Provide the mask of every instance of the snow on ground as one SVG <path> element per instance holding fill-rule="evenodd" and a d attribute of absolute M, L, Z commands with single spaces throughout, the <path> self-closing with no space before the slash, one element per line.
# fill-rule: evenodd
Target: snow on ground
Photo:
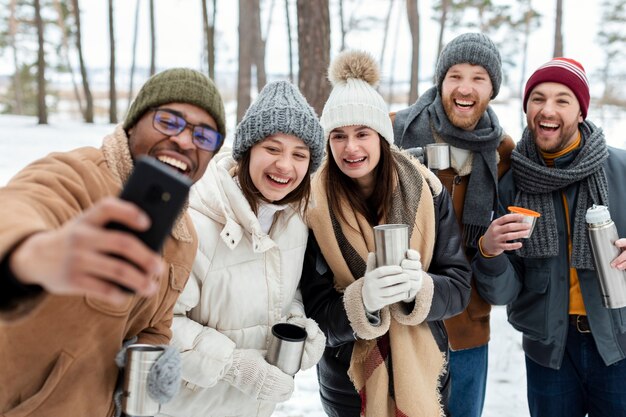
<path fill-rule="evenodd" d="M 88 125 L 77 122 L 51 119 L 50 125 L 38 126 L 34 117 L 11 116 L 1 115 L 0 120 L 0 131 L 2 135 L 0 142 L 0 185 L 4 184 L 24 165 L 53 151 L 63 151 L 82 146 L 99 146 L 104 135 L 112 132 L 114 126 L 105 124 Z M 527 416 L 524 358 L 521 346 L 521 335 L 507 324 L 505 307 L 494 307 L 491 322 L 492 333 L 489 348 L 489 368 L 487 393 L 483 417 L 523 417 Z M 295 378 L 296 386 L 294 395 L 288 402 L 279 405 L 275 413 L 276 417 L 324 417 L 319 398 L 315 368 L 297 374 Z M 610 109 L 594 114 L 592 109 L 590 120 L 598 120 L 597 124 L 603 127 L 610 145 L 625 148 L 626 144 L 623 133 L 626 129 L 626 118 L 623 111 Z M 495 104 L 502 126 L 517 140 L 521 131 L 518 111 L 511 105 Z M 233 140 L 230 127 L 228 142 Z"/>

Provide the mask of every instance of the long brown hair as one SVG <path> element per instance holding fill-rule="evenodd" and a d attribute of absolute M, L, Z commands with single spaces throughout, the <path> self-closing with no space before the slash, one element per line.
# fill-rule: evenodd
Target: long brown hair
<path fill-rule="evenodd" d="M 259 200 L 267 201 L 260 191 L 256 187 L 253 182 L 250 173 L 251 147 L 242 155 L 242 159 L 238 162 L 237 176 L 244 196 L 255 214 L 258 214 Z M 311 190 L 311 161 L 309 161 L 309 165 L 307 173 L 300 184 L 292 191 L 279 201 L 271 202 L 274 204 L 282 205 L 291 204 L 297 212 L 299 212 L 303 217 L 306 216 Z"/>
<path fill-rule="evenodd" d="M 340 219 L 347 223 L 346 218 L 340 203 L 343 197 L 354 210 L 362 215 L 373 225 L 377 225 L 383 218 L 387 218 L 391 209 L 395 178 L 397 172 L 390 145 L 379 133 L 380 149 L 380 159 L 374 171 L 375 179 L 375 190 L 369 198 L 364 199 L 357 188 L 354 181 L 340 170 L 332 155 L 329 138 L 326 146 L 327 162 L 323 168 L 326 174 L 326 193 L 330 210 L 338 215 Z"/>

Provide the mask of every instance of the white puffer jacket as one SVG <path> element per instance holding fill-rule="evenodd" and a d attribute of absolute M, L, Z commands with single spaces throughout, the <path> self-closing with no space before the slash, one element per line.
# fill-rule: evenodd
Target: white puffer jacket
<path fill-rule="evenodd" d="M 176 305 L 173 326 L 172 344 L 181 349 L 183 361 L 183 384 L 179 393 L 171 402 L 163 406 L 160 415 L 181 417 L 192 416 L 270 416 L 276 404 L 256 400 L 235 388 L 222 379 L 232 363 L 233 349 L 258 349 L 264 356 L 268 345 L 271 326 L 290 316 L 305 316 L 298 287 L 308 235 L 308 229 L 301 217 L 289 206 L 278 216 L 268 235 L 262 231 L 260 224 L 233 178 L 235 163 L 229 153 L 220 153 L 214 157 L 204 176 L 192 189 L 190 199 L 190 212 L 198 234 L 199 246 L 192 274 Z"/>

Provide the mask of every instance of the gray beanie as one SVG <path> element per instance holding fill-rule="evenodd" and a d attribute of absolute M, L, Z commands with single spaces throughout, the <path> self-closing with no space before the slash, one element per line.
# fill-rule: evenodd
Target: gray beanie
<path fill-rule="evenodd" d="M 295 86 L 287 81 L 276 81 L 266 85 L 259 94 L 255 101 L 247 110 L 243 118 L 236 129 L 232 152 L 233 157 L 237 162 L 256 143 L 278 132 L 299 137 L 309 147 L 311 156 L 311 172 L 315 171 L 320 165 L 324 152 L 324 140 L 322 127 L 314 110 Z"/>
<path fill-rule="evenodd" d="M 488 73 L 492 84 L 493 90 L 492 99 L 496 97 L 499 91 L 502 79 L 502 68 L 501 57 L 498 49 L 491 39 L 487 36 L 481 33 L 466 33 L 458 36 L 446 45 L 442 51 L 437 64 L 436 70 L 437 86 L 439 94 L 441 94 L 443 81 L 448 70 L 454 65 L 462 63 L 468 63 L 474 65 L 481 65 Z"/>

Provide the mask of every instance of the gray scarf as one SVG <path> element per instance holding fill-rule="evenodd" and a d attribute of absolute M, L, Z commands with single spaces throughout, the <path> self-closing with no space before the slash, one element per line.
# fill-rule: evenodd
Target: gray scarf
<path fill-rule="evenodd" d="M 575 206 L 573 233 L 571 237 L 573 246 L 572 253 L 571 266 L 578 269 L 594 269 L 586 228 L 585 215 L 588 208 L 595 204 L 608 205 L 608 183 L 602 164 L 608 157 L 608 151 L 602 130 L 587 120 L 578 126 L 582 136 L 581 147 L 575 158 L 567 168 L 548 168 L 536 147 L 530 131 L 526 128 L 521 139 L 512 154 L 512 168 L 515 183 L 518 189 L 515 199 L 515 204 L 541 213 L 532 235 L 519 251 L 520 256 L 530 258 L 546 258 L 558 255 L 558 234 L 552 193 L 563 189 L 574 183 L 580 183 Z"/>
<path fill-rule="evenodd" d="M 414 105 L 397 113 L 394 123 L 395 145 L 405 149 L 435 142 L 434 134 L 438 135 L 447 143 L 455 147 L 473 152 L 473 164 L 465 199 L 462 218 L 465 246 L 476 248 L 478 239 L 484 234 L 491 221 L 497 202 L 497 166 L 496 153 L 502 139 L 503 133 L 497 117 L 489 105 L 473 131 L 467 131 L 457 128 L 449 122 L 436 87 L 433 87 L 423 94 Z"/>

